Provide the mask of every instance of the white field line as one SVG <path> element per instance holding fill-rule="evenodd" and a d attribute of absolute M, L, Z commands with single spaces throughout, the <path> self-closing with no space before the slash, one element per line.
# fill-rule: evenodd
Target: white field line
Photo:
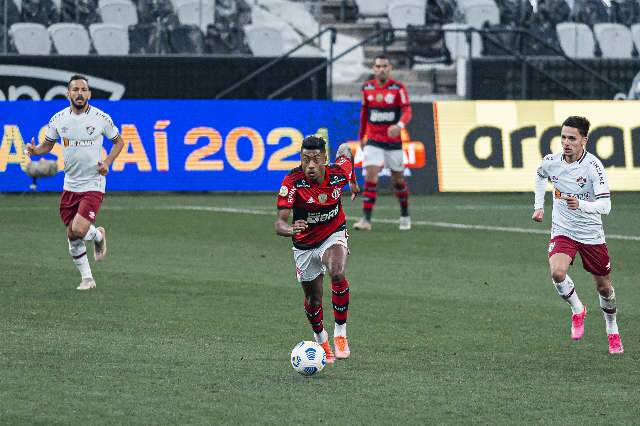
<path fill-rule="evenodd" d="M 202 211 L 220 213 L 226 213 L 256 215 L 276 217 L 276 209 L 253 209 L 226 207 L 183 205 L 177 205 L 175 206 L 132 207 L 116 206 L 105 206 L 103 210 L 160 210 L 175 211 L 179 210 L 186 211 Z M 478 225 L 433 221 L 413 220 L 411 225 L 418 226 L 427 226 L 448 229 L 460 229 L 480 231 L 500 232 L 529 234 L 550 235 L 549 229 L 535 229 L 515 227 L 484 225 Z M 640 241 L 640 236 L 613 234 L 606 234 L 606 239 L 612 240 Z M 0 207 L 0 211 L 5 210 L 17 211 L 36 210 L 50 210 L 50 207 L 30 207 L 26 208 L 12 207 Z M 373 223 L 397 224 L 397 219 L 373 219 Z M 355 220 L 355 217 L 346 217 L 350 220 Z"/>

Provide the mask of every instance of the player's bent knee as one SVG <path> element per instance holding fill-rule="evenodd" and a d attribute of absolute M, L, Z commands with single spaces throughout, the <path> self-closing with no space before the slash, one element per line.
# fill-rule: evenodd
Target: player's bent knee
<path fill-rule="evenodd" d="M 567 271 L 563 270 L 556 269 L 551 271 L 551 275 L 554 282 L 558 283 L 562 282 L 566 279 L 567 273 Z"/>
<path fill-rule="evenodd" d="M 312 309 L 316 309 L 320 307 L 322 304 L 322 300 L 321 298 L 317 298 L 313 296 L 311 296 L 307 298 L 307 302 L 308 306 Z"/>
<path fill-rule="evenodd" d="M 343 270 L 342 272 L 338 273 L 332 273 L 330 274 L 332 282 L 340 282 L 344 280 L 345 279 L 345 275 Z"/>

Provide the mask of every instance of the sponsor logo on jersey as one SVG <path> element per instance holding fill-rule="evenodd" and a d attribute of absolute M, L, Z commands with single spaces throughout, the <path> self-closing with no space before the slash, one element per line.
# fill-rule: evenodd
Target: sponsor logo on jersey
<path fill-rule="evenodd" d="M 289 191 L 288 190 L 287 186 L 283 185 L 281 187 L 279 191 L 279 195 L 283 197 L 286 197 Z"/>
<path fill-rule="evenodd" d="M 556 176 L 551 176 L 551 181 L 555 183 L 558 182 L 558 177 Z"/>
<path fill-rule="evenodd" d="M 323 204 L 327 201 L 328 197 L 327 194 L 322 193 L 318 195 L 318 199 L 319 203 Z"/>
<path fill-rule="evenodd" d="M 60 130 L 60 131 L 62 134 L 66 133 L 69 129 L 67 127 L 63 126 Z"/>
<path fill-rule="evenodd" d="M 71 140 L 67 139 L 66 142 L 65 146 L 79 147 L 82 146 L 92 146 L 96 144 L 98 142 L 95 140 Z"/>
<path fill-rule="evenodd" d="M 369 101 L 373 101 L 374 98 L 373 95 L 368 95 L 367 100 Z"/>
<path fill-rule="evenodd" d="M 293 203 L 294 197 L 297 190 L 297 188 L 293 188 L 289 191 L 289 195 L 287 201 L 289 203 Z"/>
<path fill-rule="evenodd" d="M 376 109 L 371 109 L 369 116 L 369 121 L 373 123 L 394 123 L 396 120 L 396 111 L 387 111 Z"/>
<path fill-rule="evenodd" d="M 587 182 L 587 179 L 584 177 L 581 176 L 576 179 L 577 184 L 582 188 L 584 187 Z"/>
<path fill-rule="evenodd" d="M 311 204 L 315 203 L 315 201 L 313 197 L 311 197 L 307 200 L 307 204 Z"/>
<path fill-rule="evenodd" d="M 307 221 L 308 224 L 314 224 L 327 222 L 331 220 L 337 216 L 339 211 L 339 204 L 336 204 L 335 208 L 327 213 L 313 212 L 308 214 Z"/>
<path fill-rule="evenodd" d="M 95 127 L 93 126 L 87 126 L 86 129 L 88 134 L 91 135 L 92 135 L 95 130 Z"/>
<path fill-rule="evenodd" d="M 297 188 L 310 188 L 311 186 L 307 183 L 305 179 L 301 179 L 301 180 L 296 181 L 295 186 Z"/>
<path fill-rule="evenodd" d="M 392 93 L 387 93 L 384 98 L 384 101 L 389 104 L 393 104 L 395 100 L 395 95 Z"/>
<path fill-rule="evenodd" d="M 341 183 L 346 182 L 346 178 L 344 176 L 338 175 L 331 175 L 330 179 L 329 180 L 329 185 L 336 185 Z"/>

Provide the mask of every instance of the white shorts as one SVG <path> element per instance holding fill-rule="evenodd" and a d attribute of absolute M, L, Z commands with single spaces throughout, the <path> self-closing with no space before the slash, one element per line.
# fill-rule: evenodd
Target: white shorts
<path fill-rule="evenodd" d="M 327 249 L 334 245 L 341 245 L 348 249 L 348 235 L 346 230 L 342 230 L 334 233 L 325 240 L 319 247 L 313 249 L 303 250 L 293 247 L 294 258 L 296 265 L 296 274 L 299 282 L 307 281 L 311 281 L 320 275 L 326 273 L 326 267 L 322 261 L 322 257 Z"/>
<path fill-rule="evenodd" d="M 394 150 L 385 150 L 385 149 L 367 144 L 364 148 L 364 154 L 363 167 L 372 166 L 386 167 L 395 172 L 400 172 L 404 170 L 404 155 L 402 149 Z"/>

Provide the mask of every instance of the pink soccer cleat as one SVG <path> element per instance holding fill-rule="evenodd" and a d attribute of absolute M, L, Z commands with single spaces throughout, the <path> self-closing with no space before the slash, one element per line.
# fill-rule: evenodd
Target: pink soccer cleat
<path fill-rule="evenodd" d="M 619 334 L 615 333 L 617 334 L 608 334 L 609 349 L 609 353 L 612 354 L 620 354 L 624 352 L 624 349 L 621 343 L 621 339 Z"/>
<path fill-rule="evenodd" d="M 586 314 L 586 307 L 584 307 L 583 312 L 578 314 L 573 314 L 572 317 L 571 338 L 574 340 L 579 340 L 583 337 L 584 333 L 584 321 Z"/>
<path fill-rule="evenodd" d="M 350 351 L 348 343 L 346 336 L 335 336 L 334 341 L 335 357 L 338 359 L 347 359 L 350 355 Z"/>
<path fill-rule="evenodd" d="M 328 338 L 325 342 L 321 343 L 320 344 L 324 350 L 326 355 L 326 363 L 331 364 L 335 362 L 335 357 L 332 351 L 331 352 L 331 347 L 329 343 Z"/>

